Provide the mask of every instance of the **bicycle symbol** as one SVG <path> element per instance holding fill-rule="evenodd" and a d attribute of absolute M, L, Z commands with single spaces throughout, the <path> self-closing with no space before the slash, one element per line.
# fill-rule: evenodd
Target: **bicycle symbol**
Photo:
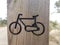
<path fill-rule="evenodd" d="M 18 22 L 20 19 L 20 21 L 24 26 L 25 31 L 30 32 L 31 32 L 35 35 L 38 36 L 42 35 L 45 31 L 45 26 L 40 22 L 36 22 L 36 17 L 40 15 L 33 16 L 33 18 L 21 18 L 19 17 L 23 15 L 22 14 L 18 14 L 17 20 L 16 21 L 11 23 L 9 26 L 9 30 L 12 34 L 16 35 L 20 33 L 22 29 L 22 27 L 20 23 Z M 26 26 L 22 20 L 34 20 L 34 23 L 31 25 L 33 26 L 27 25 Z M 13 24 L 15 24 L 14 27 L 15 30 L 19 25 L 19 29 L 18 30 L 20 31 L 16 32 L 13 32 L 12 29 Z M 27 27 L 33 27 L 37 29 L 29 30 L 31 29 L 27 30 Z M 41 30 L 40 31 L 40 27 L 37 25 L 41 25 L 43 29 Z M 43 32 L 37 34 L 36 32 L 39 31 L 37 32 L 41 31 Z"/>

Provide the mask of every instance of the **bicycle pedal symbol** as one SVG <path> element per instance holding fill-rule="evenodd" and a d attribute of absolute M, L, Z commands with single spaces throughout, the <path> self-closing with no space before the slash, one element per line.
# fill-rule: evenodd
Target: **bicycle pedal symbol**
<path fill-rule="evenodd" d="M 38 36 L 42 35 L 45 31 L 45 26 L 40 22 L 36 22 L 36 17 L 40 15 L 33 16 L 33 18 L 21 18 L 19 17 L 23 15 L 22 14 L 18 14 L 17 20 L 16 21 L 11 23 L 9 26 L 9 30 L 12 34 L 17 35 L 21 32 L 22 28 L 21 24 L 18 22 L 20 19 L 20 21 L 24 26 L 25 31 L 30 32 L 31 32 L 35 35 Z M 33 21 L 35 22 L 31 25 L 33 26 L 27 25 L 21 20 L 35 20 Z M 14 29 L 13 30 L 17 28 L 18 28 L 19 25 L 19 29 L 16 29 L 20 31 L 16 32 L 12 31 L 12 27 L 14 23 Z M 27 27 L 33 27 L 37 29 L 29 30 L 31 29 L 27 30 Z M 40 31 L 40 27 L 37 25 L 41 25 L 43 29 L 41 30 Z M 43 32 L 37 34 L 36 32 L 39 31 L 37 32 L 41 31 Z"/>

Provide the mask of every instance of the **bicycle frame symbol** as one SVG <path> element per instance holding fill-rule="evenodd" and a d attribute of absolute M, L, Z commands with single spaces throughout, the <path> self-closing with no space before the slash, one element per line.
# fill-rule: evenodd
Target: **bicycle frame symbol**
<path fill-rule="evenodd" d="M 42 35 L 45 31 L 45 26 L 40 22 L 36 22 L 36 17 L 40 15 L 33 16 L 33 18 L 21 18 L 19 17 L 23 15 L 22 14 L 18 14 L 17 20 L 16 21 L 11 23 L 9 26 L 9 30 L 12 34 L 16 35 L 20 33 L 22 29 L 21 24 L 17 21 L 21 20 L 20 21 L 24 26 L 25 28 L 24 27 L 25 31 L 30 32 L 31 32 L 35 35 L 38 36 Z M 33 22 L 32 26 L 30 25 L 25 25 L 23 21 L 22 20 L 34 20 L 34 24 Z M 15 24 L 14 28 L 16 29 L 17 28 L 17 24 L 18 24 L 20 28 L 18 32 L 16 33 L 12 32 L 11 27 L 11 25 L 12 27 L 14 23 Z M 38 34 L 34 32 L 38 31 L 42 31 L 40 29 L 40 26 L 39 28 L 37 24 L 40 24 L 43 28 L 42 32 Z M 33 27 L 38 29 L 32 30 L 27 30 L 26 28 L 29 27 Z"/>

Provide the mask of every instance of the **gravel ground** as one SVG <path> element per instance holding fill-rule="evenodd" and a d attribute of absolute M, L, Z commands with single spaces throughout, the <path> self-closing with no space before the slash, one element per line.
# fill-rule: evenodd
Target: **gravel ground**
<path fill-rule="evenodd" d="M 8 45 L 8 41 L 7 38 L 8 40 L 7 35 L 7 27 L 0 27 L 0 45 Z"/>
<path fill-rule="evenodd" d="M 51 38 L 49 42 L 49 45 L 60 45 L 60 30 L 54 29 L 56 30 L 52 30 L 50 33 L 50 36 Z"/>

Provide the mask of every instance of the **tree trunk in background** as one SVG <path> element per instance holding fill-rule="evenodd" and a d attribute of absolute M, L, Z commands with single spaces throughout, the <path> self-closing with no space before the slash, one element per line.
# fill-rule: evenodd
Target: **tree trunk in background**
<path fill-rule="evenodd" d="M 8 41 L 9 45 L 49 45 L 48 41 L 49 43 L 49 41 L 48 37 L 49 38 L 48 34 L 49 36 L 49 30 L 48 32 L 49 28 L 48 30 L 49 26 L 49 0 L 10 0 L 12 1 L 7 3 L 9 4 L 8 7 L 7 13 L 8 19 Z M 14 35 L 10 33 L 9 28 L 9 24 L 12 22 L 16 21 L 17 17 L 19 13 L 24 14 L 20 17 L 29 18 L 34 18 L 31 16 L 38 15 L 36 14 L 40 15 L 37 17 L 37 22 L 42 22 L 43 23 L 45 27 L 45 31 L 43 35 L 39 36 L 36 36 L 31 33 L 32 32 L 27 32 L 24 30 L 24 26 L 21 24 L 23 28 L 22 29 L 21 33 L 18 35 Z M 26 22 L 24 23 L 31 24 L 32 24 L 32 22 Z M 19 23 L 21 23 L 20 21 Z"/>

